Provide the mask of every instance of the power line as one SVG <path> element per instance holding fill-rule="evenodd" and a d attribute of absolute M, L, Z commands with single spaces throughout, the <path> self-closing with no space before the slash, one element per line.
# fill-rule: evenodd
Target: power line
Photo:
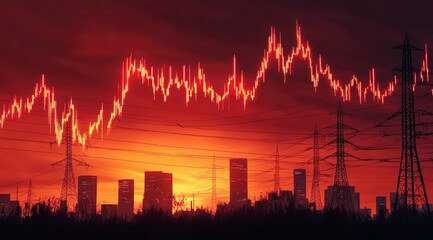
<path fill-rule="evenodd" d="M 0 185 L 0 189 L 8 188 L 9 187 L 14 186 L 20 183 L 31 180 L 36 178 L 58 170 L 62 169 L 63 168 L 58 168 L 56 169 L 51 169 L 47 171 L 34 175 L 31 176 L 14 182 L 12 183 L 1 186 Z"/>
<path fill-rule="evenodd" d="M 249 138 L 231 137 L 223 136 L 205 135 L 201 134 L 183 133 L 169 131 L 157 130 L 140 128 L 124 127 L 113 127 L 113 129 L 119 129 L 132 131 L 139 132 L 145 132 L 160 133 L 174 135 L 184 136 L 191 137 L 206 138 L 221 139 L 226 140 L 247 141 L 259 142 L 266 143 L 273 143 L 278 142 L 289 143 L 291 142 L 283 139 L 275 140 L 277 139 L 264 138 L 260 139 L 256 138 Z"/>

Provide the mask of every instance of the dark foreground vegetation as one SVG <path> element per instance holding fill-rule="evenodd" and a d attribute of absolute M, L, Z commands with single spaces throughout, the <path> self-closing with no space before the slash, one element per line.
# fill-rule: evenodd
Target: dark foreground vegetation
<path fill-rule="evenodd" d="M 109 239 L 311 239 L 315 238 L 320 239 L 433 239 L 433 223 L 428 217 L 420 215 L 404 216 L 391 216 L 381 220 L 347 214 L 336 211 L 313 212 L 308 210 L 282 209 L 271 211 L 258 207 L 250 207 L 235 211 L 229 211 L 221 207 L 214 215 L 205 210 L 182 212 L 171 215 L 156 210 L 152 210 L 137 214 L 132 220 L 128 221 L 116 218 L 103 219 L 99 214 L 83 220 L 74 215 L 55 212 L 47 205 L 41 203 L 33 207 L 30 217 L 9 216 L 0 219 L 0 239 L 100 239 L 104 240 Z"/>

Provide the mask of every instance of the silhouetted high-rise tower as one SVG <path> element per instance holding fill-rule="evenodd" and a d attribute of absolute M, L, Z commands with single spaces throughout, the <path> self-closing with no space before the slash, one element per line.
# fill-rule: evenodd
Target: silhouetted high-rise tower
<path fill-rule="evenodd" d="M 401 99 L 401 108 L 399 112 L 401 116 L 402 151 L 398 177 L 396 195 L 393 208 L 395 210 L 403 210 L 416 211 L 418 202 L 425 205 L 428 212 L 430 215 L 430 210 L 418 155 L 416 145 L 416 132 L 414 98 L 413 90 L 414 80 L 414 70 L 412 64 L 412 50 L 423 50 L 410 45 L 408 35 L 406 34 L 404 44 L 396 47 L 395 48 L 403 51 L 401 71 L 401 84 L 402 88 Z"/>
<path fill-rule="evenodd" d="M 320 160 L 319 151 L 319 142 L 318 138 L 319 136 L 317 127 L 316 123 L 313 135 L 314 142 L 313 145 L 313 178 L 311 192 L 310 199 L 310 203 L 314 204 L 316 210 L 317 209 L 322 209 L 322 204 L 320 190 L 319 184 L 320 182 L 319 178 L 320 176 L 319 164 Z"/>
<path fill-rule="evenodd" d="M 278 196 L 280 192 L 280 177 L 279 170 L 280 172 L 279 157 L 279 151 L 278 144 L 276 148 L 275 161 L 275 165 L 274 182 L 274 191 Z"/>

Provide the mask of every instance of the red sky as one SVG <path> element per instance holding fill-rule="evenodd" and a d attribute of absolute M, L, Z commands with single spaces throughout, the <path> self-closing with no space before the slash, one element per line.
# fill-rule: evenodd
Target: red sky
<path fill-rule="evenodd" d="M 72 3 L 57 1 L 36 2 L 32 1 L 2 1 L 0 12 L 0 103 L 7 106 L 14 96 L 25 97 L 30 95 L 44 73 L 47 85 L 55 88 L 60 111 L 64 99 L 73 98 L 76 105 L 81 129 L 86 130 L 90 121 L 96 120 L 100 106 L 104 103 L 106 120 L 121 86 L 122 61 L 127 57 L 144 58 L 148 64 L 159 68 L 171 66 L 179 72 L 184 64 L 195 70 L 198 62 L 205 69 L 207 80 L 220 92 L 232 71 L 233 55 L 236 55 L 238 72 L 243 71 L 247 87 L 251 87 L 265 49 L 271 26 L 281 33 L 286 54 L 296 43 L 296 19 L 302 27 L 303 39 L 309 42 L 315 62 L 319 53 L 325 62 L 331 65 L 334 75 L 346 84 L 354 74 L 367 85 L 369 69 L 376 68 L 377 79 L 383 86 L 393 78 L 392 69 L 401 64 L 400 53 L 390 48 L 403 43 L 404 33 L 408 33 L 413 44 L 423 47 L 425 43 L 433 47 L 433 19 L 428 11 L 433 5 L 427 1 L 409 4 L 402 1 L 382 1 L 378 3 L 348 3 L 341 1 L 325 5 L 319 2 L 286 1 L 219 1 L 211 4 L 198 1 L 79 1 Z M 278 143 L 281 156 L 281 180 L 283 189 L 293 189 L 293 168 L 307 168 L 307 196 L 311 189 L 312 165 L 306 163 L 312 158 L 312 151 L 302 151 L 313 144 L 310 136 L 316 122 L 322 134 L 333 133 L 326 127 L 334 124 L 338 100 L 323 78 L 316 93 L 311 83 L 307 65 L 302 61 L 296 61 L 285 85 L 275 63 L 271 61 L 265 84 L 260 86 L 256 99 L 244 110 L 241 102 L 230 99 L 230 109 L 218 110 L 217 106 L 201 96 L 186 107 L 184 92 L 174 90 L 166 104 L 159 93 L 154 101 L 150 88 L 133 81 L 125 104 L 123 117 L 115 122 L 109 134 L 102 139 L 95 137 L 89 140 L 90 147 L 83 152 L 79 146 L 74 147 L 74 157 L 93 166 L 87 170 L 75 165 L 75 175 L 98 175 L 98 203 L 117 203 L 117 180 L 123 178 L 135 178 L 135 196 L 136 208 L 141 204 L 143 194 L 144 170 L 160 170 L 173 173 L 175 195 L 184 195 L 190 200 L 194 192 L 197 206 L 209 206 L 211 194 L 211 168 L 214 155 L 218 166 L 217 192 L 219 201 L 228 201 L 228 158 L 233 157 L 245 157 L 249 159 L 249 195 L 252 200 L 273 189 L 274 151 Z M 48 144 L 56 139 L 49 131 L 46 115 L 40 100 L 31 114 L 24 113 L 21 120 L 7 120 L 0 132 L 0 192 L 14 194 L 19 186 L 19 200 L 25 200 L 28 178 L 52 170 L 50 164 L 63 158 L 64 145 Z M 364 162 L 348 158 L 346 162 L 349 181 L 361 194 L 361 207 L 375 208 L 375 196 L 395 191 L 399 162 L 384 163 L 376 161 Z M 363 131 L 357 136 L 348 136 L 353 143 L 362 146 L 383 146 L 387 150 L 377 151 L 356 150 L 346 146 L 347 151 L 362 158 L 400 158 L 399 119 L 390 126 Z M 345 116 L 345 123 L 360 130 L 376 125 L 398 110 L 400 100 L 398 91 L 383 104 L 369 100 L 361 106 L 357 100 L 343 104 L 343 109 L 351 115 Z M 59 195 L 63 168 L 33 178 L 35 199 Z M 331 158 L 321 164 L 322 171 L 321 192 L 333 181 L 335 159 Z M 417 87 L 416 107 L 432 112 L 428 87 Z M 422 166 L 428 194 L 433 201 L 433 174 L 431 162 L 423 162 Z M 418 138 L 420 156 L 422 160 L 431 159 L 429 150 L 432 138 Z M 327 156 L 336 150 L 331 146 L 321 150 L 321 156 Z M 414 54 L 414 65 L 419 68 L 423 54 Z M 320 141 L 323 145 L 334 138 L 325 135 Z M 396 136 L 383 137 L 383 131 L 396 133 Z"/>

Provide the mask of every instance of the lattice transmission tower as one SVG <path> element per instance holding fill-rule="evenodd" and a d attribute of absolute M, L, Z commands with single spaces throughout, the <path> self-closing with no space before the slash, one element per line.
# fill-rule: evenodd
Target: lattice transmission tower
<path fill-rule="evenodd" d="M 320 184 L 320 168 L 319 143 L 319 135 L 317 125 L 316 123 L 313 135 L 313 178 L 311 191 L 310 200 L 310 204 L 313 204 L 314 208 L 318 210 L 322 209 L 322 204 L 319 184 Z"/>
<path fill-rule="evenodd" d="M 79 165 L 84 166 L 87 168 L 90 166 L 88 164 L 82 161 L 73 158 L 72 150 L 73 140 L 72 126 L 73 116 L 71 116 L 66 123 L 66 131 L 64 132 L 65 154 L 65 158 L 59 161 L 52 164 L 53 167 L 60 164 L 64 162 L 65 171 L 64 172 L 63 181 L 60 196 L 60 211 L 67 211 L 73 209 L 73 205 L 76 201 L 77 197 L 75 178 L 73 168 L 73 161 L 77 162 Z"/>
<path fill-rule="evenodd" d="M 339 102 L 337 114 L 337 122 L 335 126 L 337 131 L 336 134 L 336 138 L 332 141 L 326 144 L 327 145 L 334 143 L 336 144 L 336 152 L 324 158 L 325 159 L 332 157 L 336 157 L 336 164 L 335 171 L 334 182 L 332 186 L 332 197 L 330 201 L 326 200 L 326 208 L 334 209 L 338 209 L 345 212 L 355 212 L 357 209 L 354 204 L 354 200 L 352 194 L 354 194 L 354 188 L 349 185 L 346 169 L 345 161 L 345 157 L 358 158 L 350 154 L 345 151 L 345 143 L 348 143 L 354 146 L 356 146 L 347 139 L 345 137 L 344 132 L 345 128 L 348 128 L 357 131 L 357 130 L 349 126 L 344 124 L 343 117 L 343 113 L 342 109 L 341 102 Z"/>
<path fill-rule="evenodd" d="M 401 110 L 396 114 L 400 114 L 401 118 L 401 127 L 402 147 L 400 164 L 396 192 L 396 196 L 393 208 L 394 211 L 404 210 L 413 211 L 413 212 L 417 211 L 418 203 L 425 207 L 429 215 L 431 214 L 419 159 L 416 144 L 416 127 L 415 118 L 414 95 L 414 69 L 412 65 L 412 50 L 423 50 L 410 45 L 407 33 L 403 44 L 394 48 L 402 51 L 402 58 L 401 73 Z"/>
<path fill-rule="evenodd" d="M 217 169 L 216 160 L 215 156 L 214 155 L 212 166 L 212 190 L 211 201 L 211 205 L 214 211 L 218 210 L 217 209 L 217 188 L 216 183 L 217 179 L 216 170 Z"/>
<path fill-rule="evenodd" d="M 31 212 L 31 207 L 33 192 L 32 190 L 33 188 L 32 180 L 30 178 L 29 182 L 27 195 L 27 199 L 24 205 L 24 215 L 25 217 L 29 217 Z"/>
<path fill-rule="evenodd" d="M 281 187 L 280 186 L 280 170 L 279 157 L 280 159 L 279 153 L 279 149 L 278 144 L 276 148 L 275 161 L 275 165 L 274 182 L 274 191 L 279 197 Z"/>

